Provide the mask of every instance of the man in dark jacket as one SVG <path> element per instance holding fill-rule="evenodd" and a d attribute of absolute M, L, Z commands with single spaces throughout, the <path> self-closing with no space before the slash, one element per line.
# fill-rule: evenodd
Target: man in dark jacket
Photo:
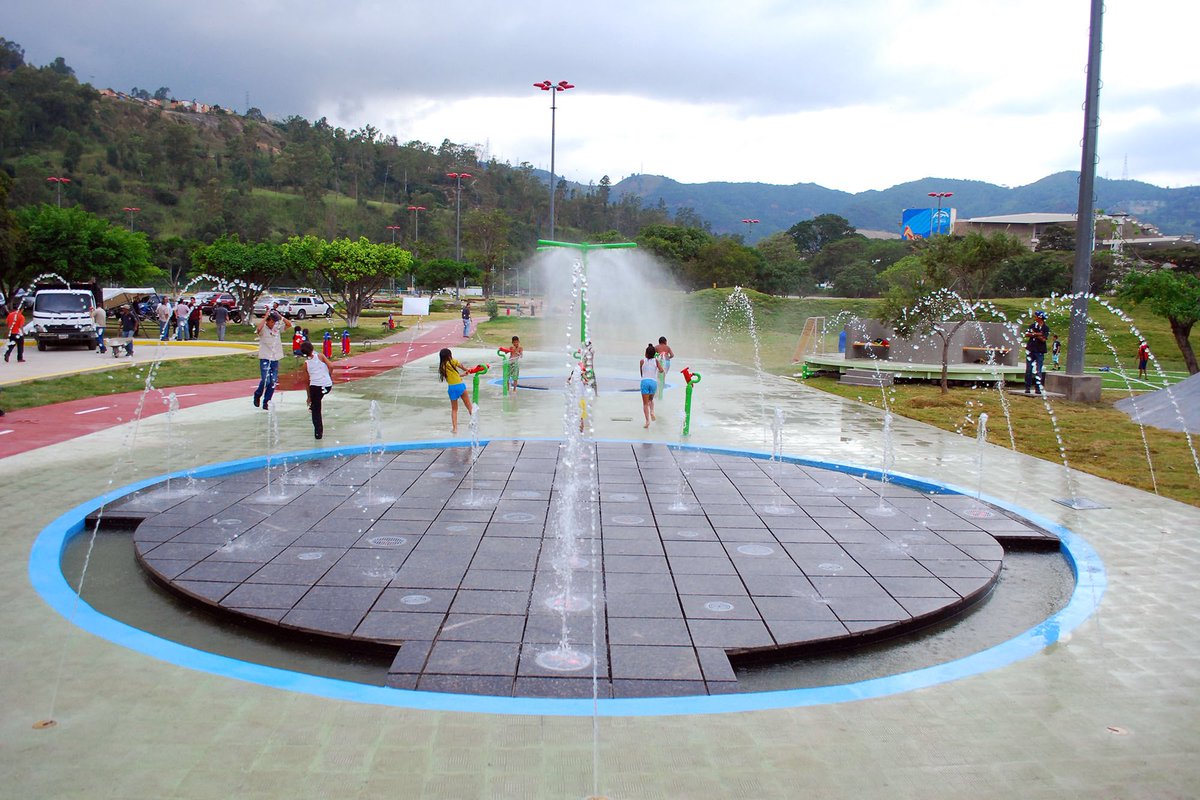
<path fill-rule="evenodd" d="M 1046 315 L 1044 311 L 1038 310 L 1033 312 L 1034 321 L 1025 332 L 1026 340 L 1026 367 L 1024 385 L 1024 392 L 1029 395 L 1032 388 L 1036 388 L 1037 393 L 1041 394 L 1044 381 L 1044 361 L 1047 350 L 1047 341 L 1052 334 L 1046 323 Z"/>

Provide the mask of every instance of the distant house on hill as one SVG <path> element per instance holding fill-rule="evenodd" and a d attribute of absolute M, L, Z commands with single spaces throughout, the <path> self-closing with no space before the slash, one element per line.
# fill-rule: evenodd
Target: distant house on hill
<path fill-rule="evenodd" d="M 954 233 L 960 235 L 975 231 L 987 236 L 997 232 L 1003 232 L 1016 237 L 1031 249 L 1035 249 L 1041 237 L 1049 227 L 1058 226 L 1072 230 L 1076 228 L 1077 214 L 1032 212 L 1026 213 L 980 217 L 955 220 Z M 1141 222 L 1127 214 L 1097 214 L 1095 248 L 1113 250 L 1172 247 L 1195 243 L 1192 235 L 1164 236 L 1152 225 Z"/>

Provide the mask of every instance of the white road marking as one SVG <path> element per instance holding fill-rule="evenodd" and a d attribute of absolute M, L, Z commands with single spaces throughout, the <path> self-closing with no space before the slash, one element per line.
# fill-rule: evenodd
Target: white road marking
<path fill-rule="evenodd" d="M 102 407 L 95 408 L 74 412 L 75 415 L 83 415 L 97 412 L 114 408 L 114 406 L 104 406 Z"/>

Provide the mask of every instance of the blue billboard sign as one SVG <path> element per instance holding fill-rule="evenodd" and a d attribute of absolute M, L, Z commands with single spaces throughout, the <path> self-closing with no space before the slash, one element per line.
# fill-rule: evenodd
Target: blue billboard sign
<path fill-rule="evenodd" d="M 954 209 L 948 208 L 935 209 L 929 208 L 911 208 L 902 210 L 902 239 L 921 239 L 928 238 L 932 235 L 947 235 L 953 232 Z"/>

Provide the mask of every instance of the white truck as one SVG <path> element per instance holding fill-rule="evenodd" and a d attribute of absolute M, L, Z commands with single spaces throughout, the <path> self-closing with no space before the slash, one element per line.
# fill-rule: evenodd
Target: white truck
<path fill-rule="evenodd" d="M 93 292 L 86 289 L 58 288 L 39 289 L 35 293 L 33 310 L 25 329 L 26 334 L 36 337 L 38 351 L 45 351 L 49 345 L 66 345 L 83 344 L 94 351 L 97 346 L 96 326 L 92 316 L 96 301 Z"/>
<path fill-rule="evenodd" d="M 333 307 L 316 295 L 298 295 L 291 298 L 284 313 L 290 318 L 301 320 L 312 317 L 323 316 L 327 318 L 332 316 Z"/>

